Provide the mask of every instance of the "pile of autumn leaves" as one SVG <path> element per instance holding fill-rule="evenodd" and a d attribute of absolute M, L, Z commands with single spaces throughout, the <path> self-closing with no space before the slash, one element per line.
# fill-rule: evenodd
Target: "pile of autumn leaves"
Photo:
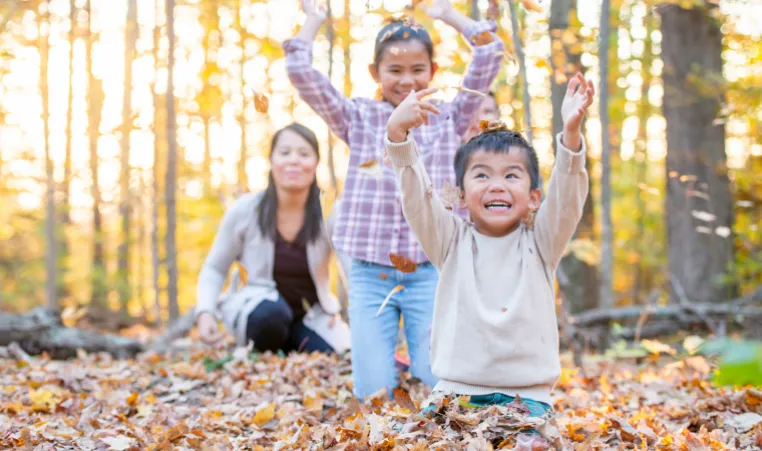
<path fill-rule="evenodd" d="M 643 362 L 601 360 L 587 363 L 585 373 L 565 369 L 556 389 L 555 418 L 550 422 L 527 418 L 523 403 L 477 410 L 465 399 L 436 398 L 437 410 L 432 419 L 415 416 L 430 393 L 414 380 L 405 380 L 390 401 L 381 394 L 360 405 L 352 396 L 349 359 L 316 354 L 258 355 L 241 348 L 228 355 L 207 350 L 176 356 L 145 354 L 136 361 L 119 361 L 103 355 L 84 355 L 70 361 L 0 359 L 0 449 L 58 450 L 63 449 L 103 450 L 264 449 L 282 450 L 363 449 L 391 450 L 462 449 L 645 449 L 682 450 L 762 449 L 762 391 L 749 388 L 734 390 L 713 388 L 708 381 L 711 366 L 701 357 Z M 544 435 L 528 440 L 518 431 L 533 427 Z"/>

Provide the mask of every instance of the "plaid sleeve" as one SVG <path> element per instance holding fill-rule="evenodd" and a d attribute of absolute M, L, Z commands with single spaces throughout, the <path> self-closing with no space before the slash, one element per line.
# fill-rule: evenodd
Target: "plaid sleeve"
<path fill-rule="evenodd" d="M 328 125 L 335 135 L 346 142 L 348 141 L 348 127 L 350 114 L 353 104 L 348 98 L 332 86 L 330 79 L 312 66 L 312 43 L 299 38 L 294 38 L 284 42 L 283 46 L 286 56 L 286 68 L 289 79 L 299 92 L 300 96 Z"/>
<path fill-rule="evenodd" d="M 464 38 L 474 46 L 473 58 L 467 69 L 462 86 L 471 90 L 487 94 L 491 85 L 499 72 L 505 49 L 503 42 L 494 32 L 497 28 L 495 22 L 485 20 L 478 22 L 464 31 Z M 461 136 L 465 133 L 474 119 L 476 113 L 485 97 L 464 91 L 460 91 L 453 100 L 453 111 L 457 134 Z M 472 40 L 485 32 L 491 33 L 493 41 L 482 45 L 474 45 Z"/>

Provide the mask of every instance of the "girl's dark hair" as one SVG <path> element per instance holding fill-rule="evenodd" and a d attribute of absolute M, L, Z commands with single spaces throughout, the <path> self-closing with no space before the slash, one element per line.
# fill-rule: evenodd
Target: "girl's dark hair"
<path fill-rule="evenodd" d="M 405 18 L 392 21 L 381 29 L 378 34 L 375 41 L 374 58 L 374 65 L 378 67 L 386 49 L 390 47 L 393 43 L 407 41 L 416 40 L 423 44 L 429 56 L 430 62 L 433 62 L 434 56 L 434 51 L 433 42 L 427 30 L 410 19 Z"/>
<path fill-rule="evenodd" d="M 320 202 L 320 191 L 315 178 L 311 185 L 307 200 L 304 223 L 295 240 L 298 244 L 305 245 L 318 239 L 323 223 L 322 210 Z M 276 189 L 271 170 L 268 175 L 268 184 L 257 208 L 258 218 L 258 225 L 262 234 L 275 240 L 277 236 L 277 208 L 278 202 Z M 282 132 L 289 130 L 304 138 L 310 145 L 319 159 L 319 142 L 314 132 L 307 127 L 298 123 L 292 123 L 276 132 L 271 141 L 270 158 Z"/>
<path fill-rule="evenodd" d="M 534 190 L 539 188 L 540 178 L 538 158 L 535 150 L 519 132 L 506 130 L 498 130 L 500 131 L 484 132 L 473 138 L 457 150 L 454 162 L 454 166 L 457 186 L 462 189 L 463 185 L 464 176 L 469 163 L 470 157 L 473 153 L 480 150 L 493 153 L 509 153 L 512 148 L 518 148 L 524 150 L 526 161 L 526 166 L 531 181 L 530 190 Z"/>

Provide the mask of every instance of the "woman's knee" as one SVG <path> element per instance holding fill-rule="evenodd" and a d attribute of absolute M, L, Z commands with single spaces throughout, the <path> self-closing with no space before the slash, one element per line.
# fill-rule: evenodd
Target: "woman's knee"
<path fill-rule="evenodd" d="M 281 299 L 275 302 L 267 300 L 262 301 L 251 313 L 248 318 L 247 325 L 247 338 L 254 342 L 254 346 L 259 352 L 270 351 L 274 351 L 284 348 L 288 343 L 290 336 L 291 327 L 294 320 L 292 311 L 286 302 Z"/>

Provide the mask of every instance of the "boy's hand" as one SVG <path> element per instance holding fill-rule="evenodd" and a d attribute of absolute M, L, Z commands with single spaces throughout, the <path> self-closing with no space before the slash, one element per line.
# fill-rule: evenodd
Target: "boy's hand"
<path fill-rule="evenodd" d="M 561 113 L 563 121 L 563 132 L 562 141 L 564 145 L 571 150 L 578 151 L 581 146 L 581 127 L 585 112 L 592 103 L 595 92 L 593 82 L 585 79 L 581 73 L 577 73 L 575 77 L 570 80 L 568 84 L 567 89 L 561 108 Z"/>
<path fill-rule="evenodd" d="M 401 142 L 405 141 L 408 131 L 423 124 L 428 124 L 428 116 L 429 112 L 439 115 L 439 111 L 435 106 L 430 103 L 423 101 L 423 97 L 427 96 L 437 91 L 437 88 L 429 88 L 419 92 L 411 91 L 405 100 L 397 106 L 391 115 L 387 123 L 387 131 L 390 141 L 395 142 Z"/>
<path fill-rule="evenodd" d="M 327 18 L 327 15 L 325 7 L 321 5 L 319 7 L 315 5 L 316 0 L 301 0 L 301 6 L 308 19 L 321 23 Z"/>

